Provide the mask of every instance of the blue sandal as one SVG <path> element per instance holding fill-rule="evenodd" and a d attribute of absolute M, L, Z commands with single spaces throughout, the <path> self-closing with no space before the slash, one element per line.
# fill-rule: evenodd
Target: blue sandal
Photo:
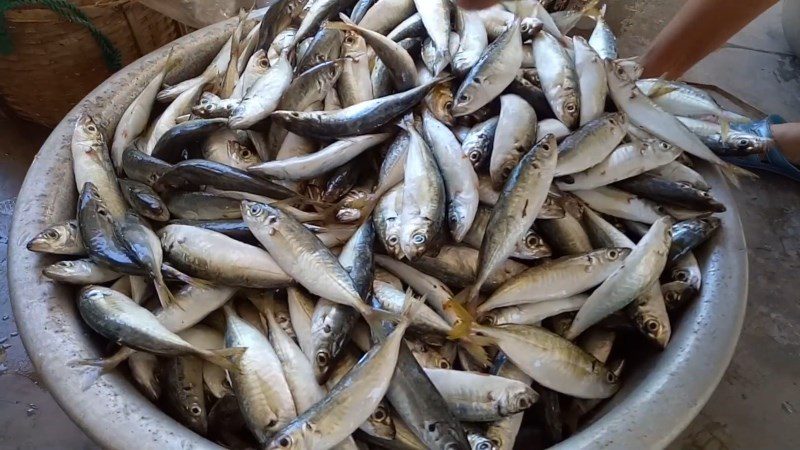
<path fill-rule="evenodd" d="M 744 157 L 725 157 L 723 159 L 738 166 L 746 168 L 767 171 L 789 178 L 800 183 L 800 169 L 790 162 L 780 151 L 776 146 L 767 151 L 766 155 L 751 155 Z M 778 115 L 770 115 L 764 119 L 747 123 L 730 123 L 731 129 L 738 131 L 743 131 L 769 138 L 773 138 L 770 126 L 774 124 L 783 124 L 787 121 Z"/>

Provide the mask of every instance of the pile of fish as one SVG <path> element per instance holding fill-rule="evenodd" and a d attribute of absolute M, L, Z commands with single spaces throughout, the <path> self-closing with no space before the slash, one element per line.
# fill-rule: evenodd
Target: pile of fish
<path fill-rule="evenodd" d="M 746 173 L 719 158 L 765 151 L 770 141 L 730 130 L 729 123 L 747 119 L 722 109 L 709 95 L 681 82 L 642 79 L 636 61 L 617 58 L 615 37 L 595 5 L 550 13 L 546 2 L 516 1 L 479 11 L 466 11 L 444 0 L 274 0 L 260 24 L 242 14 L 230 37 L 201 75 L 166 87 L 165 74 L 183 62 L 172 56 L 114 124 L 85 114 L 76 122 L 71 147 L 79 198 L 76 220 L 50 226 L 27 244 L 32 251 L 64 255 L 67 259 L 44 268 L 46 278 L 80 286 L 76 304 L 87 325 L 119 347 L 107 359 L 75 361 L 90 388 L 97 377 L 125 362 L 141 392 L 193 431 L 231 448 L 510 449 L 522 427 L 526 449 L 566 439 L 599 404 L 616 393 L 625 376 L 622 363 L 669 345 L 670 319 L 700 291 L 702 275 L 693 251 L 721 226 L 712 214 L 726 210 L 691 163 L 699 159 L 718 166 L 733 180 Z M 595 26 L 588 40 L 571 31 L 581 19 Z"/>

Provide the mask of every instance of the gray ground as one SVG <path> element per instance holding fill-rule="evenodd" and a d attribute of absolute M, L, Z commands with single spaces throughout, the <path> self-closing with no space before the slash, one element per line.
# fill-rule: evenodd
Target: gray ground
<path fill-rule="evenodd" d="M 798 292 L 788 275 L 800 266 L 800 185 L 772 175 L 763 175 L 759 181 L 745 182 L 737 197 L 748 241 L 750 261 L 750 298 L 742 336 L 730 367 L 714 395 L 699 416 L 673 445 L 674 449 L 753 449 L 800 448 L 800 305 Z M 47 130 L 0 116 L 0 449 L 94 448 L 93 444 L 74 426 L 40 385 L 18 337 L 10 308 L 6 283 L 6 244 L 15 198 L 25 172 L 39 146 L 47 136 Z M 722 49 L 713 54 L 686 75 L 686 80 L 715 84 L 736 95 L 763 111 L 781 114 L 788 120 L 800 121 L 800 66 L 785 42 L 780 24 L 780 6 L 769 11 L 738 34 Z M 682 4 L 684 0 L 610 0 L 608 20 L 619 34 L 621 54 L 625 56 L 640 54 L 650 40 Z"/>

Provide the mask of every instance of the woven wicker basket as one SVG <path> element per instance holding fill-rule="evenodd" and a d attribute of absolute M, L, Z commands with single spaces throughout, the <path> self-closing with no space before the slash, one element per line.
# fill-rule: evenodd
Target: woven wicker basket
<path fill-rule="evenodd" d="M 27 7 L 7 11 L 6 21 L 14 51 L 8 55 L 0 55 L 0 94 L 8 107 L 22 117 L 50 127 L 55 126 L 76 103 L 111 74 L 107 66 L 97 42 L 86 28 L 66 21 L 51 10 L 41 7 Z M 179 23 L 133 1 L 72 0 L 99 30 L 103 32 L 121 53 L 123 66 L 182 35 L 185 31 Z"/>

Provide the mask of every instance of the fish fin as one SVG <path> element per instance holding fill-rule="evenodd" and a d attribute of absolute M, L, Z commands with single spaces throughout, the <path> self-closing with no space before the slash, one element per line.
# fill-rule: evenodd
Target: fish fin
<path fill-rule="evenodd" d="M 220 367 L 226 370 L 237 370 L 237 365 L 238 361 L 246 350 L 246 347 L 233 347 L 231 348 L 225 348 L 213 350 L 205 350 L 200 352 L 199 355 L 200 356 L 207 361 Z"/>
<path fill-rule="evenodd" d="M 613 361 L 606 365 L 607 369 L 613 373 L 618 377 L 619 377 L 623 370 L 625 365 L 625 359 L 621 359 Z"/>
<path fill-rule="evenodd" d="M 598 19 L 604 19 L 606 12 L 607 8 L 607 4 L 603 4 L 603 5 L 599 10 L 599 14 Z"/>
<path fill-rule="evenodd" d="M 490 360 L 488 354 L 481 344 L 478 343 L 479 340 L 482 340 L 486 338 L 475 336 L 471 336 L 462 338 L 459 343 L 461 346 L 475 362 L 485 368 L 490 366 Z"/>
<path fill-rule="evenodd" d="M 84 391 L 90 388 L 96 381 L 99 377 L 116 369 L 119 364 L 126 360 L 132 351 L 125 346 L 111 356 L 106 358 L 84 359 L 71 361 L 66 364 L 69 367 L 87 366 L 87 369 L 81 377 L 81 389 Z"/>
<path fill-rule="evenodd" d="M 723 109 L 720 116 L 721 122 L 723 118 L 724 119 L 730 122 L 735 122 L 739 123 L 746 122 L 752 120 L 746 116 L 736 113 L 732 111 L 725 110 Z"/>
<path fill-rule="evenodd" d="M 272 206 L 287 206 L 298 207 L 294 205 L 299 205 L 299 207 L 305 206 L 310 206 L 314 207 L 327 208 L 331 206 L 330 203 L 314 200 L 308 198 L 298 194 L 288 198 L 281 200 L 277 200 L 269 204 Z"/>
<path fill-rule="evenodd" d="M 655 81 L 653 87 L 648 91 L 647 96 L 652 99 L 660 96 L 668 94 L 675 91 L 677 89 L 673 86 L 670 86 L 665 78 L 666 74 L 664 74 Z"/>
<path fill-rule="evenodd" d="M 731 182 L 735 187 L 740 188 L 740 177 L 751 179 L 759 179 L 758 175 L 750 171 L 745 169 L 726 162 L 722 162 L 724 163 L 719 166 L 727 180 Z"/>
<path fill-rule="evenodd" d="M 469 335 L 474 323 L 474 317 L 469 312 L 457 298 L 466 292 L 462 291 L 455 298 L 448 301 L 444 304 L 444 310 L 452 310 L 457 319 L 448 335 L 451 340 L 457 340 Z"/>
<path fill-rule="evenodd" d="M 191 286 L 203 289 L 207 289 L 212 288 L 214 284 L 210 281 L 204 280 L 190 276 L 176 269 L 167 263 L 162 263 L 162 272 L 168 276 L 173 277 L 178 280 Z"/>
<path fill-rule="evenodd" d="M 325 23 L 324 28 L 345 31 L 351 31 L 354 29 L 354 25 L 349 24 L 346 22 L 335 22 L 329 21 Z"/>
<path fill-rule="evenodd" d="M 174 55 L 174 46 L 170 48 L 163 70 L 164 75 L 165 75 L 175 68 L 179 66 L 182 60 Z"/>
<path fill-rule="evenodd" d="M 721 132 L 720 130 L 720 136 L 722 140 L 723 141 L 724 141 L 728 138 L 730 131 L 730 123 L 727 119 L 721 118 L 719 120 Z"/>
<path fill-rule="evenodd" d="M 339 16 L 340 20 L 344 23 L 352 27 L 355 27 L 356 25 L 346 14 L 342 13 L 340 13 Z"/>
<path fill-rule="evenodd" d="M 581 9 L 580 13 L 585 16 L 589 17 L 596 20 L 597 17 L 601 17 L 604 13 L 597 7 L 599 0 L 591 0 Z"/>
<path fill-rule="evenodd" d="M 175 305 L 175 299 L 172 293 L 166 285 L 163 279 L 163 275 L 160 273 L 156 273 L 153 277 L 153 281 L 156 291 L 158 297 L 162 307 L 166 308 L 171 305 Z"/>

